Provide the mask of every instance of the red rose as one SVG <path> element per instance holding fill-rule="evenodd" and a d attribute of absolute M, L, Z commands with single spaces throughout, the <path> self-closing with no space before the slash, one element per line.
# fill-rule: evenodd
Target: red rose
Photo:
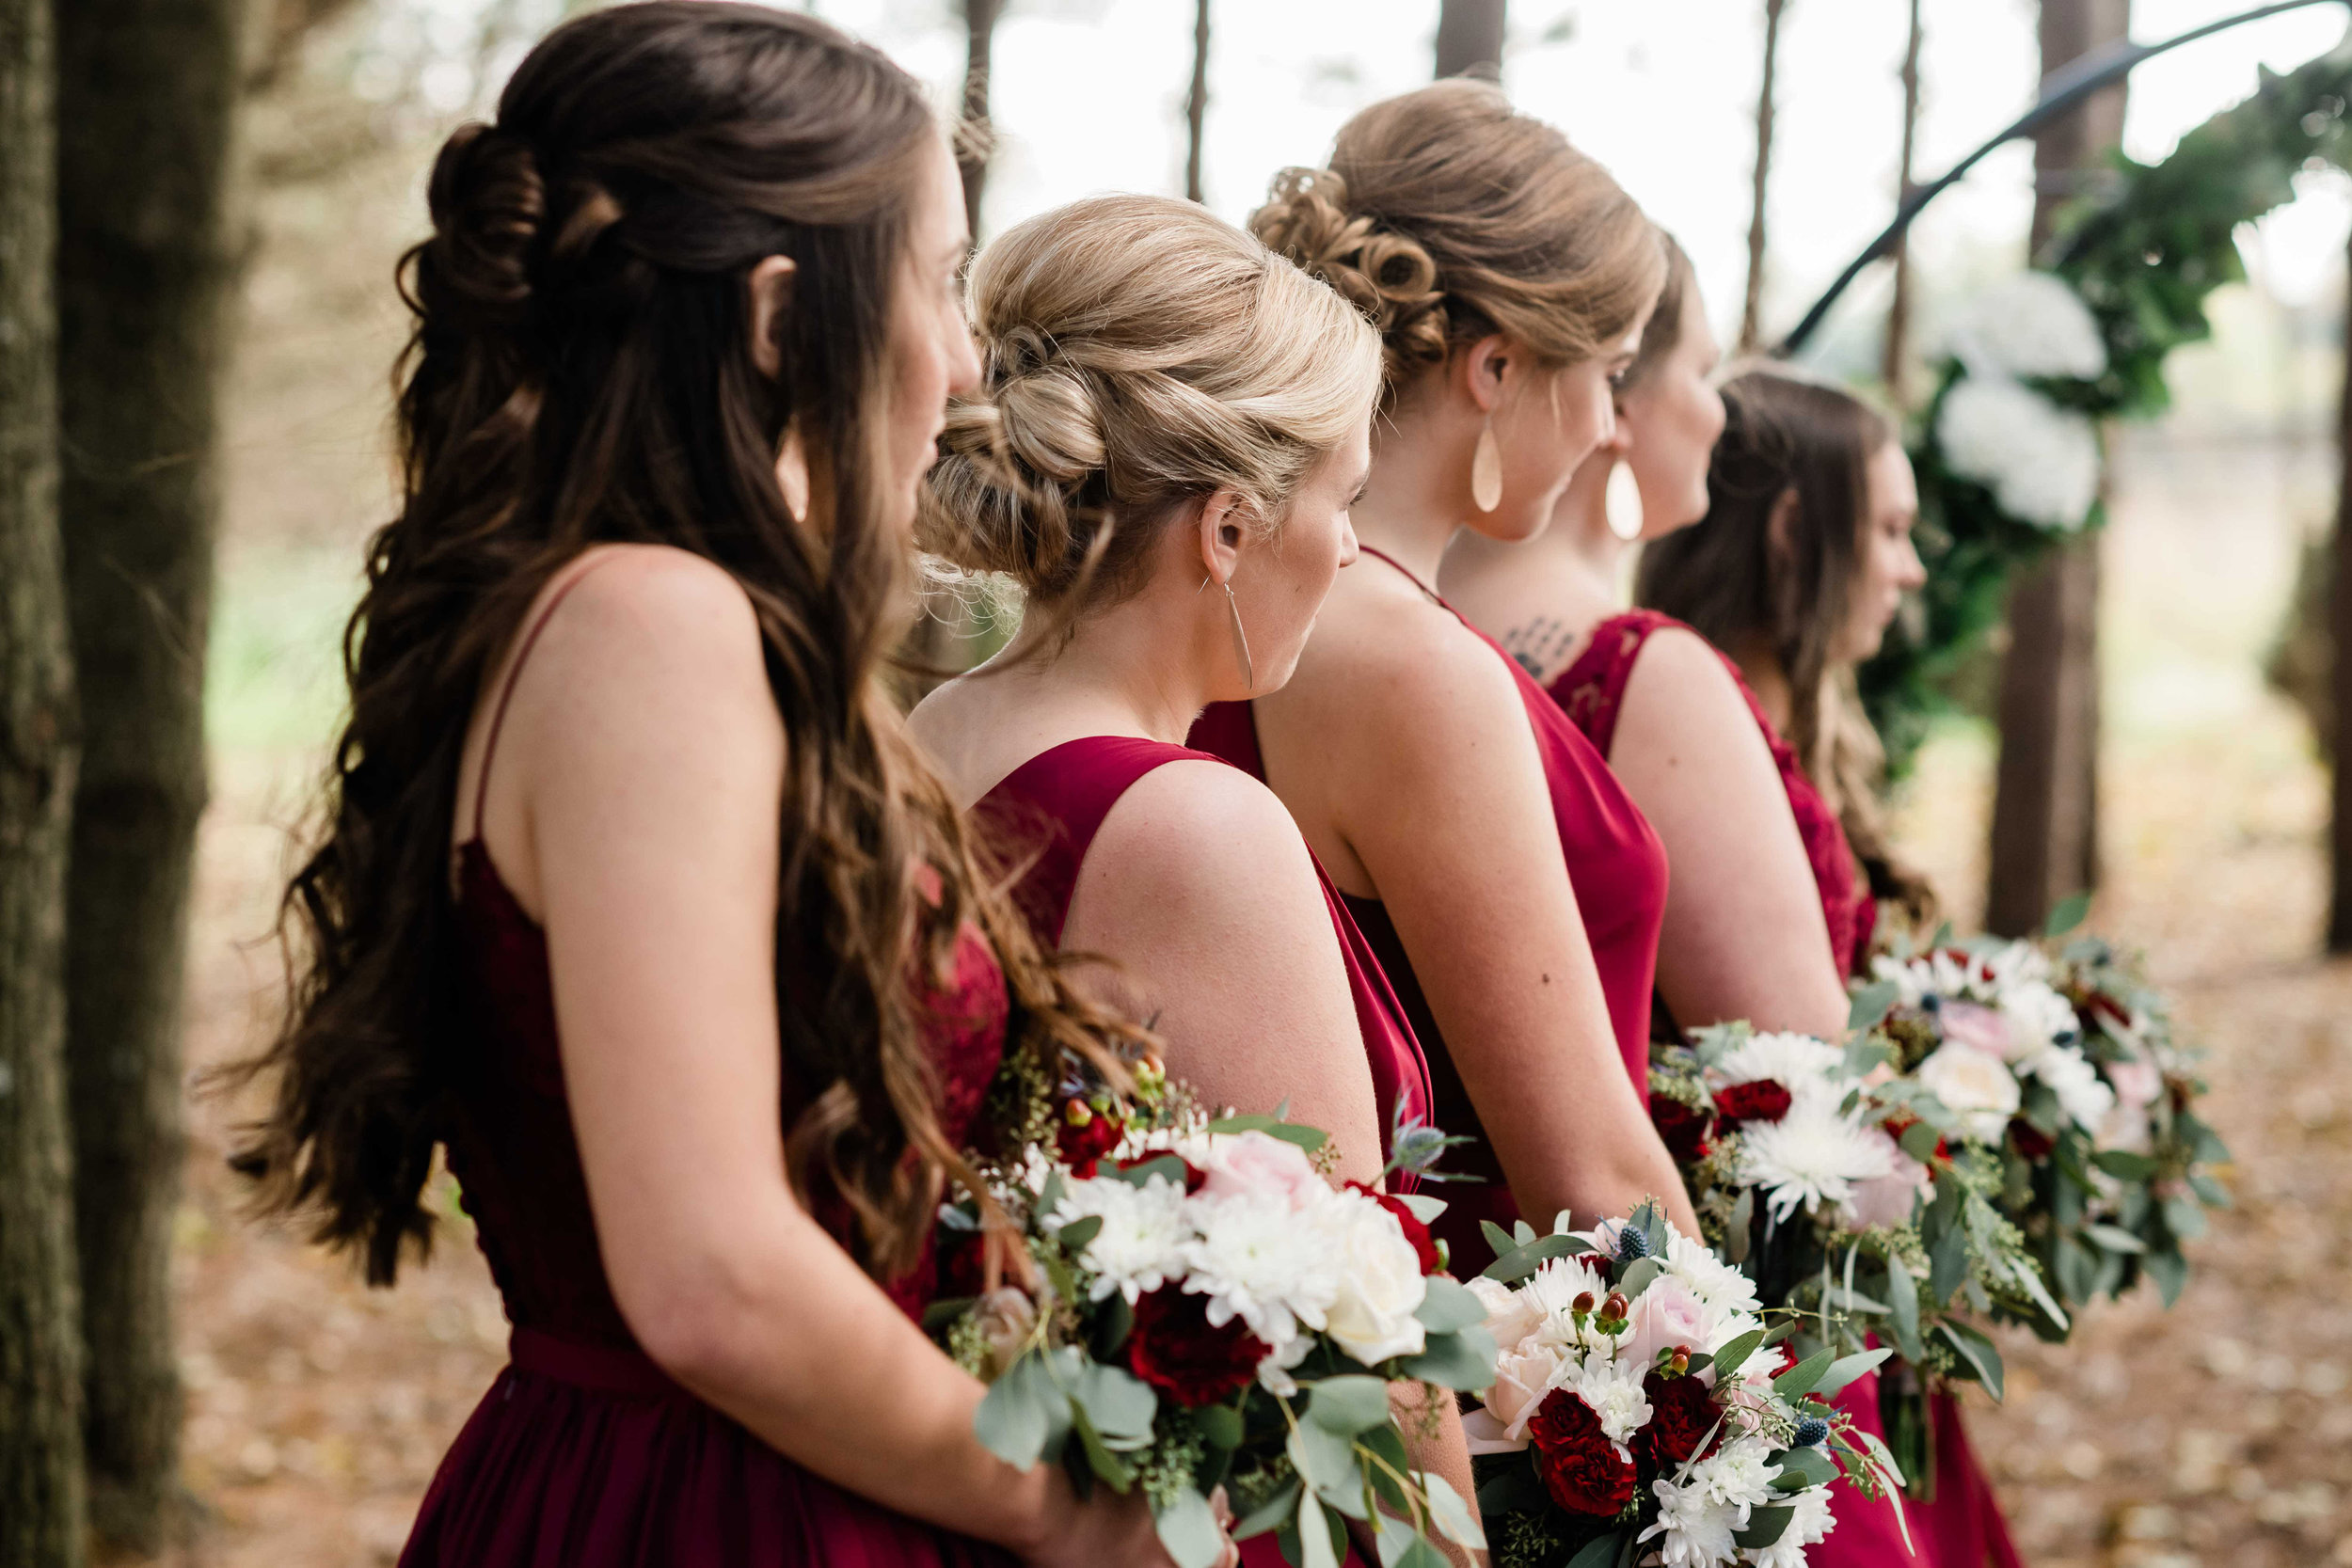
<path fill-rule="evenodd" d="M 1159 1160 L 1175 1160 L 1183 1168 L 1184 1188 L 1187 1195 L 1198 1193 L 1207 1180 L 1206 1173 L 1179 1156 L 1168 1151 L 1144 1153 L 1128 1160 L 1118 1162 L 1118 1168 L 1122 1171 L 1134 1169 Z"/>
<path fill-rule="evenodd" d="M 938 1253 L 938 1294 L 943 1299 L 977 1296 L 984 1291 L 986 1252 L 984 1233 L 975 1230 L 948 1230 L 944 1227 L 937 1233 L 941 1239 Z"/>
<path fill-rule="evenodd" d="M 1095 1110 L 1081 1101 L 1067 1101 L 1057 1133 L 1057 1149 L 1074 1176 L 1085 1180 L 1096 1176 L 1099 1160 L 1117 1146 L 1124 1132 L 1124 1121 L 1110 1114 Z"/>
<path fill-rule="evenodd" d="M 1182 1406 L 1194 1407 L 1224 1401 L 1248 1386 L 1269 1349 L 1237 1316 L 1219 1328 L 1207 1323 L 1205 1299 L 1168 1284 L 1139 1298 L 1126 1349 L 1130 1370 Z"/>
<path fill-rule="evenodd" d="M 2053 1140 L 2023 1117 L 2013 1117 L 2008 1128 L 2010 1140 L 2020 1155 L 2029 1162 L 2037 1162 L 2048 1157 L 2054 1147 Z"/>
<path fill-rule="evenodd" d="M 1722 1444 L 1721 1414 L 1704 1382 L 1695 1376 L 1668 1377 L 1655 1371 L 1644 1375 L 1644 1390 L 1653 1408 L 1649 1420 L 1634 1434 L 1634 1444 L 1644 1458 L 1659 1472 L 1668 1472 L 1693 1458 L 1710 1454 Z"/>
<path fill-rule="evenodd" d="M 1786 1115 L 1791 1103 L 1790 1091 L 1775 1079 L 1760 1079 L 1747 1083 L 1730 1085 L 1715 1092 L 1714 1099 L 1719 1116 L 1728 1126 L 1749 1121 L 1777 1122 Z"/>
<path fill-rule="evenodd" d="M 1653 1091 L 1647 1100 L 1653 1123 L 1676 1162 L 1684 1164 L 1695 1164 L 1710 1151 L 1711 1116 L 1671 1097 Z"/>
<path fill-rule="evenodd" d="M 1581 1397 L 1566 1389 L 1555 1389 L 1547 1394 L 1528 1426 L 1537 1472 L 1550 1496 L 1564 1510 L 1601 1517 L 1614 1517 L 1632 1497 L 1637 1479 L 1634 1463 L 1607 1437 L 1595 1412 Z"/>
<path fill-rule="evenodd" d="M 1360 1181 L 1350 1180 L 1346 1186 L 1375 1200 L 1396 1219 L 1405 1238 L 1415 1249 L 1421 1272 L 1425 1275 L 1438 1274 L 1442 1268 L 1436 1243 L 1429 1230 L 1398 1197 L 1377 1190 Z"/>

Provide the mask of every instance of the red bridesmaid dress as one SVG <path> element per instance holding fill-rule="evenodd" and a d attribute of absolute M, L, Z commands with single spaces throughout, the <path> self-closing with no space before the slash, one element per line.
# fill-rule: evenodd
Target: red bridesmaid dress
<path fill-rule="evenodd" d="M 1956 1398 L 1941 1393 L 1931 1400 L 1937 1472 L 1934 1502 L 1906 1504 L 1906 1514 L 1920 1560 L 1942 1568 L 2023 1568 L 1990 1483 L 1968 1443 Z M 1724 660 L 1771 749 L 1815 877 L 1841 979 L 1851 977 L 1868 955 L 1877 913 L 1838 819 L 1727 656 Z M 1642 647 L 1653 633 L 1667 628 L 1693 629 L 1658 611 L 1637 609 L 1599 623 L 1582 653 L 1550 686 L 1559 705 L 1605 754 L 1611 748 L 1627 685 Z M 1858 1496 L 1842 1480 L 1836 1483 L 1836 1530 L 1809 1555 L 1818 1568 L 1858 1568 L 1902 1560 L 1902 1546 L 1890 1510 Z M 1853 1383 L 1837 1402 L 1861 1428 L 1883 1437 L 1876 1372 Z"/>
<path fill-rule="evenodd" d="M 1658 941 L 1666 897 L 1667 863 L 1660 840 L 1591 743 L 1511 657 L 1479 632 L 1518 683 L 1541 756 L 1563 848 L 1626 1072 L 1639 1094 L 1646 1095 L 1650 1010 Z M 1393 925 L 1381 900 L 1343 895 L 1391 982 L 1428 1056 L 1438 1126 L 1473 1141 L 1451 1152 L 1446 1168 L 1462 1178 L 1443 1189 L 1450 1207 L 1433 1229 L 1449 1243 L 1452 1269 L 1462 1278 L 1476 1275 L 1493 1259 L 1479 1222 L 1489 1219 L 1507 1229 L 1520 1215 Z M 1250 703 L 1213 704 L 1191 732 L 1193 743 L 1264 779 Z M 1441 598 L 1380 551 L 1365 546 L 1362 550 L 1409 578 L 1433 601 L 1451 610 Z M 1548 1227 L 1551 1215 L 1532 1218 Z"/>
<path fill-rule="evenodd" d="M 607 1283 L 566 1098 L 545 935 L 504 885 L 482 840 L 478 805 L 473 837 L 462 847 L 455 918 L 464 1032 L 450 1042 L 451 1101 L 446 1154 L 513 1325 L 511 1364 L 499 1374 L 440 1465 L 400 1560 L 402 1568 L 1014 1568 L 1009 1553 L 899 1514 L 813 1474 L 676 1384 L 638 1348 Z M 961 1144 L 1001 1056 L 1009 1000 L 993 952 L 973 933 L 932 1012 L 943 1132 Z M 917 1321 L 934 1291 L 930 1247 L 914 1270 L 884 1286 L 893 1303 Z M 838 1236 L 849 1234 L 847 1206 L 834 1200 L 818 1216 Z M 518 668 L 568 585 L 548 603 L 514 662 Z M 510 673 L 483 763 L 485 783 L 514 676 Z"/>

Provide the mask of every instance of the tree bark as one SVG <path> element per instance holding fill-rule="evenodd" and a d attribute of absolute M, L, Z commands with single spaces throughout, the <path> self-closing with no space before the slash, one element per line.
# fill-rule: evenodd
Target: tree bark
<path fill-rule="evenodd" d="M 16 1568 L 78 1568 L 85 1559 L 86 1510 L 82 1444 L 82 1361 L 73 1237 L 72 1160 L 64 1069 L 66 884 L 77 748 L 57 511 L 54 46 L 50 0 L 0 0 L 0 1560 Z"/>
<path fill-rule="evenodd" d="M 963 130 L 959 153 L 968 220 L 976 239 L 982 232 L 981 205 L 986 183 L 993 134 L 990 117 L 990 79 L 993 33 L 1006 0 L 962 0 L 967 34 L 967 56 L 962 93 Z"/>
<path fill-rule="evenodd" d="M 1203 166 L 1203 147 L 1208 91 L 1208 70 L 1211 40 L 1211 0 L 1196 0 L 1193 71 L 1187 101 L 1187 137 L 1186 198 L 1195 202 L 1204 201 Z"/>
<path fill-rule="evenodd" d="M 1906 388 L 1912 280 L 1906 232 L 1896 240 L 1893 252 L 1894 282 L 1883 345 L 1882 378 L 1889 399 L 1899 407 L 1907 404 Z M 1904 96 L 1898 184 L 1899 203 L 1909 199 L 1914 191 L 1915 135 L 1920 106 L 1919 63 L 1923 40 L 1922 0 L 1909 0 L 1907 46 L 1899 75 Z"/>
<path fill-rule="evenodd" d="M 197 827 L 206 796 L 201 703 L 217 506 L 216 391 L 228 347 L 236 250 L 228 223 L 246 0 L 74 0 L 58 10 L 59 326 L 66 570 L 85 747 L 74 803 L 68 953 L 69 1047 L 85 1336 L 91 1515 L 103 1540 L 147 1553 L 160 1548 L 177 1482 L 181 1402 L 170 1323 L 169 1245 L 183 1152 L 180 1027 L 188 903 Z"/>
<path fill-rule="evenodd" d="M 1505 36 L 1507 0 L 1441 0 L 1435 49 L 1435 75 L 1440 79 L 1467 73 L 1483 74 L 1499 81 Z"/>
<path fill-rule="evenodd" d="M 1761 74 L 1756 119 L 1756 147 L 1752 183 L 1752 214 L 1748 239 L 1748 261 L 1743 309 L 1737 348 L 1742 354 L 1755 353 L 1761 340 L 1760 311 L 1766 267 L 1768 222 L 1767 202 L 1774 116 L 1776 60 L 1781 22 L 1788 0 L 1766 0 Z"/>
<path fill-rule="evenodd" d="M 2352 954 L 2352 767 L 2346 760 L 2352 753 L 2352 337 L 2348 337 L 2339 422 L 2340 485 L 2328 597 L 2329 680 L 2334 719 L 2329 752 L 2332 784 L 2330 832 L 2331 900 L 2325 945 L 2330 954 Z M 2346 318 L 2352 320 L 2352 294 L 2347 294 Z"/>
<path fill-rule="evenodd" d="M 2097 823 L 2099 706 L 2097 655 L 2098 562 L 2095 537 L 2065 545 L 2013 586 L 2008 609 L 2010 643 L 2004 660 L 1998 702 L 2001 745 L 1992 832 L 1986 925 L 1996 935 L 2025 936 L 2042 928 L 2056 902 L 2096 884 L 2099 856 Z M 2030 244 L 2035 254 L 2046 244 L 2056 214 L 2076 194 L 2080 178 L 2120 143 L 2126 92 L 2121 81 L 2043 130 L 2036 138 L 2037 198 Z M 2042 0 L 2040 33 L 2043 74 L 2129 35 L 2129 0 Z"/>

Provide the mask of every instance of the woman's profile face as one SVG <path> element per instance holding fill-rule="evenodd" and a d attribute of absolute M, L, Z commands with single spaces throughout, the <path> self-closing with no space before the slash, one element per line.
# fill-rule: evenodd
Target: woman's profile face
<path fill-rule="evenodd" d="M 1908 456 L 1899 441 L 1889 440 L 1873 452 L 1864 470 L 1867 499 L 1856 573 L 1851 596 L 1848 626 L 1836 656 L 1843 661 L 1857 663 L 1876 654 L 1905 596 L 1926 583 L 1926 572 L 1912 540 L 1919 505 L 1915 481 Z"/>
<path fill-rule="evenodd" d="M 1724 405 L 1712 379 L 1722 355 L 1694 284 L 1684 288 L 1676 344 L 1620 398 L 1619 433 L 1643 501 L 1643 539 L 1659 537 L 1701 520 L 1710 507 L 1707 485 L 1710 456 L 1726 422 Z"/>
<path fill-rule="evenodd" d="M 1251 651 L 1256 695 L 1273 691 L 1288 683 L 1340 570 L 1357 560 L 1358 545 L 1349 512 L 1361 494 L 1370 470 L 1369 417 L 1347 441 L 1321 461 L 1301 486 L 1279 530 L 1243 548 L 1232 582 Z"/>
<path fill-rule="evenodd" d="M 887 490 L 892 515 L 903 531 L 911 532 L 919 483 L 938 455 L 936 444 L 948 397 L 976 388 L 980 372 L 962 298 L 962 271 L 970 242 L 961 178 L 944 137 L 931 139 L 910 226 L 906 267 L 895 298 L 892 338 Z"/>
<path fill-rule="evenodd" d="M 1615 385 L 1633 361 L 1648 314 L 1646 310 L 1624 334 L 1596 356 L 1551 373 L 1537 369 L 1513 377 L 1489 417 L 1502 461 L 1503 487 L 1501 502 L 1493 513 L 1469 512 L 1468 520 L 1474 532 L 1506 543 L 1534 538 L 1549 524 L 1552 511 L 1578 467 L 1615 433 Z"/>

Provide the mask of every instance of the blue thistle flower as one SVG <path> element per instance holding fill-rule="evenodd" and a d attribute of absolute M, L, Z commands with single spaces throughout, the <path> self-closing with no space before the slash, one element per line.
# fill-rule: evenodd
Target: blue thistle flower
<path fill-rule="evenodd" d="M 1798 1421 L 1792 1440 L 1793 1446 L 1799 1448 L 1810 1448 L 1818 1445 L 1826 1439 L 1830 1429 L 1828 1423 L 1820 1418 L 1806 1417 Z"/>
<path fill-rule="evenodd" d="M 1628 1225 L 1620 1232 L 1617 1244 L 1617 1259 L 1622 1262 L 1630 1262 L 1649 1256 L 1650 1248 L 1645 1236 L 1642 1231 Z"/>

